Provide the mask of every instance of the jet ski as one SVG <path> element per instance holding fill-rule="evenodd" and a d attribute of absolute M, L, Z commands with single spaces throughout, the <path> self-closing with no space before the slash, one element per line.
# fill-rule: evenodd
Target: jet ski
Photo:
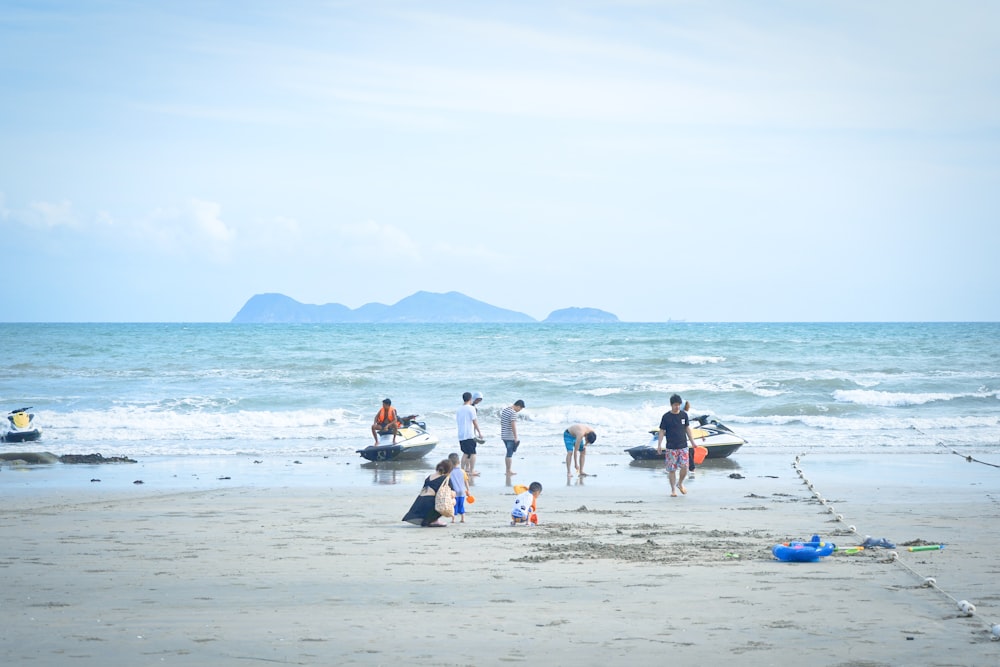
<path fill-rule="evenodd" d="M 707 452 L 706 459 L 715 459 L 728 457 L 748 442 L 716 419 L 709 415 L 691 416 L 691 429 L 697 445 L 706 447 Z M 652 437 L 648 444 L 636 446 L 625 450 L 636 460 L 659 460 L 663 458 L 663 452 L 657 453 L 656 449 L 659 429 L 650 430 Z"/>
<path fill-rule="evenodd" d="M 379 444 L 356 450 L 366 460 L 374 462 L 414 460 L 422 457 L 435 448 L 440 440 L 426 432 L 426 422 L 416 421 L 417 414 L 400 418 L 400 425 L 397 430 L 396 443 L 392 445 L 393 435 L 391 431 L 379 432 Z"/>
<path fill-rule="evenodd" d="M 3 429 L 0 433 L 0 442 L 13 443 L 36 441 L 41 438 L 41 430 L 34 426 L 34 414 L 28 412 L 32 407 L 27 407 L 14 410 L 8 413 L 7 418 L 3 425 Z"/>

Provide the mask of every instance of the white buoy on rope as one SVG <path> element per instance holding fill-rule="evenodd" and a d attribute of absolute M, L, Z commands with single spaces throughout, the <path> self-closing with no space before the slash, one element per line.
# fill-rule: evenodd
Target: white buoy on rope
<path fill-rule="evenodd" d="M 888 555 L 891 561 L 894 561 L 898 559 L 898 553 L 895 551 L 890 551 Z"/>
<path fill-rule="evenodd" d="M 966 615 L 971 616 L 975 613 L 976 609 L 974 605 L 965 600 L 961 600 L 958 604 L 958 608 Z"/>
<path fill-rule="evenodd" d="M 933 577 L 926 577 L 924 581 L 925 585 L 932 586 L 936 586 L 936 579 Z"/>
<path fill-rule="evenodd" d="M 837 520 L 842 522 L 844 519 L 844 518 L 843 514 L 837 514 L 836 516 Z"/>
<path fill-rule="evenodd" d="M 850 525 L 849 524 L 848 529 L 851 533 L 856 533 L 857 531 L 856 526 L 854 525 Z"/>
<path fill-rule="evenodd" d="M 1000 624 L 996 624 L 992 626 L 991 633 L 991 640 L 1000 640 Z"/>

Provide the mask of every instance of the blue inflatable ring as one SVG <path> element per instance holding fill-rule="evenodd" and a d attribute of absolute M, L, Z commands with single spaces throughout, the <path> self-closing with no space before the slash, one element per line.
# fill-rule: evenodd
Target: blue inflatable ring
<path fill-rule="evenodd" d="M 832 543 L 815 541 L 816 542 L 792 542 L 785 544 L 777 544 L 772 549 L 772 553 L 777 560 L 788 562 L 817 562 L 820 558 L 831 555 L 836 550 L 836 545 Z"/>

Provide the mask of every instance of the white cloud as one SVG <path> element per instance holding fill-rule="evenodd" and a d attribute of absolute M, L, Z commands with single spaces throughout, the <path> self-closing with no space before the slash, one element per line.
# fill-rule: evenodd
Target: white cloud
<path fill-rule="evenodd" d="M 221 204 L 196 199 L 191 202 L 193 217 L 199 231 L 211 240 L 224 243 L 233 240 L 236 235 L 236 231 L 225 224 L 221 219 Z"/>
<path fill-rule="evenodd" d="M 48 228 L 65 227 L 77 227 L 79 223 L 73 211 L 72 203 L 68 201 L 56 202 L 31 202 L 25 215 L 26 221 L 32 226 Z"/>
<path fill-rule="evenodd" d="M 373 221 L 367 221 L 362 223 L 336 226 L 336 231 L 342 244 L 341 250 L 346 254 L 382 258 L 420 260 L 421 253 L 417 243 L 403 230 L 392 225 L 379 224 Z"/>
<path fill-rule="evenodd" d="M 182 205 L 157 208 L 144 215 L 128 221 L 114 221 L 110 214 L 103 212 L 99 215 L 99 221 L 105 229 L 114 228 L 141 244 L 145 251 L 163 255 L 175 255 L 207 257 L 216 261 L 227 261 L 230 257 L 230 247 L 236 236 L 236 230 L 221 219 L 222 205 L 216 202 L 193 199 Z"/>

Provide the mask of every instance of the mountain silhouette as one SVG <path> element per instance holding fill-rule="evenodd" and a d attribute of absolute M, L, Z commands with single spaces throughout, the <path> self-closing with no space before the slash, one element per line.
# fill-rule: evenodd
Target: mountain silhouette
<path fill-rule="evenodd" d="M 538 321 L 526 314 L 493 306 L 458 292 L 438 293 L 419 291 L 394 304 L 368 303 L 354 310 L 337 302 L 322 305 L 304 304 L 278 292 L 259 294 L 252 296 L 233 318 L 231 323 L 533 323 Z M 599 309 L 574 307 L 553 311 L 544 322 L 549 323 L 614 323 L 619 321 L 615 315 Z"/>
<path fill-rule="evenodd" d="M 354 310 L 337 303 L 321 305 L 304 304 L 282 294 L 273 293 L 259 294 L 251 297 L 231 321 L 235 323 L 502 323 L 537 322 L 534 318 L 522 313 L 493 306 L 455 291 L 442 294 L 420 291 L 390 306 L 378 303 L 368 303 Z"/>

